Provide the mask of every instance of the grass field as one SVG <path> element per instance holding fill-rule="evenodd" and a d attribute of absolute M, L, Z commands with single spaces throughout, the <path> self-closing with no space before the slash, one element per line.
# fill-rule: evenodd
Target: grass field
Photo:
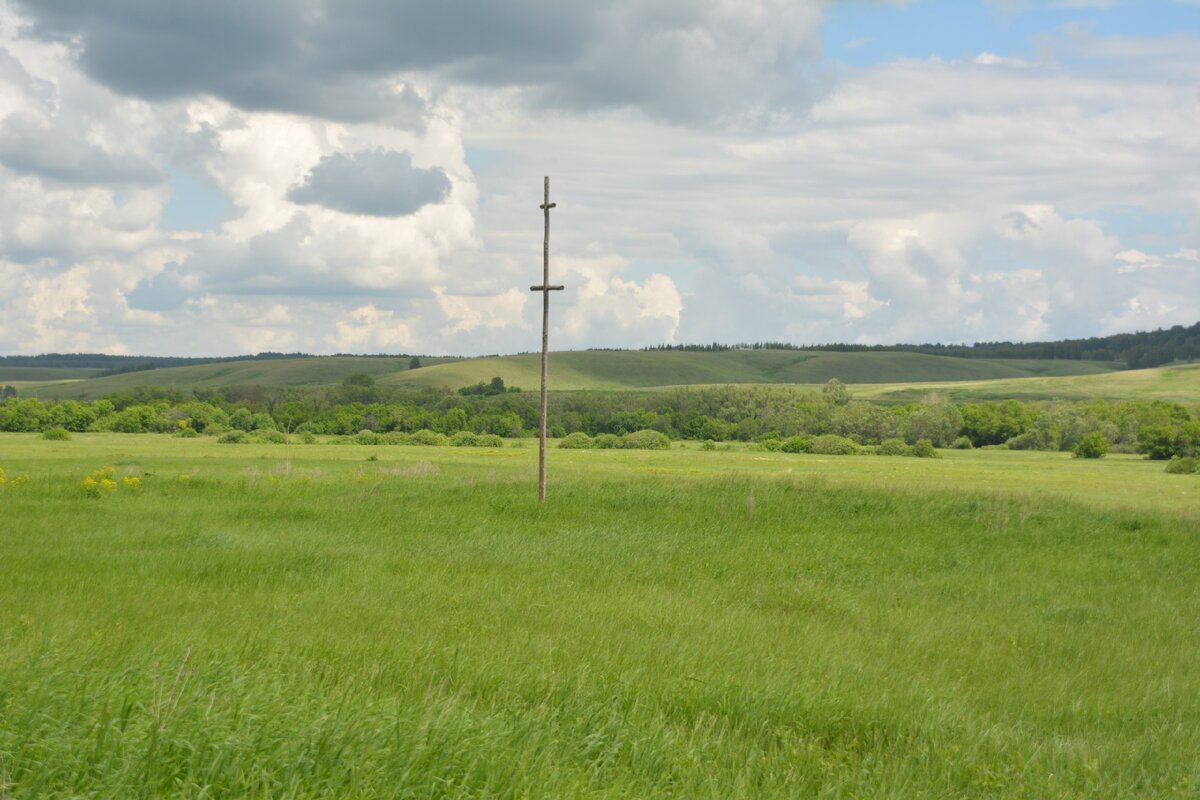
<path fill-rule="evenodd" d="M 340 356 L 313 358 L 254 360 L 226 362 L 131 372 L 79 381 L 57 382 L 48 374 L 59 370 L 43 369 L 46 374 L 36 383 L 15 383 L 22 395 L 35 395 L 45 398 L 95 398 L 139 386 L 153 385 L 189 389 L 200 387 L 216 388 L 237 385 L 290 386 L 338 385 L 345 377 L 356 374 L 368 374 L 377 378 L 408 370 L 410 360 L 406 358 Z M 424 363 L 439 364 L 439 359 L 425 359 Z"/>
<path fill-rule="evenodd" d="M 1027 378 L 945 383 L 879 385 L 854 387 L 855 396 L 887 402 L 906 402 L 917 400 L 933 391 L 946 395 L 956 401 L 1019 399 L 1025 400 L 1060 399 L 1072 400 L 1111 399 L 1165 400 L 1193 405 L 1200 404 L 1200 364 L 1185 364 L 1151 369 L 1109 372 L 1091 375 Z"/>
<path fill-rule="evenodd" d="M 1161 464 L 1120 456 L 1087 463 L 1059 454 L 997 451 L 951 452 L 939 460 L 791 455 L 747 451 L 554 451 L 549 505 L 532 502 L 536 447 L 483 450 L 401 447 L 228 445 L 152 436 L 80 435 L 66 443 L 0 434 L 0 464 L 10 477 L 0 502 L 0 797 L 1195 797 L 1200 790 L 1200 638 L 1200 478 L 1163 475 Z M 87 497 L 80 480 L 106 463 L 143 484 Z"/>
<path fill-rule="evenodd" d="M 699 384 L 760 383 L 820 384 L 835 377 L 847 383 L 877 384 L 934 381 L 971 381 L 1053 375 L 1087 375 L 1108 373 L 1115 365 L 1076 361 L 969 359 L 906 353 L 853 353 L 749 350 L 711 353 L 697 352 L 588 351 L 551 354 L 553 385 L 556 390 L 619 389 Z M 22 394 L 53 398 L 94 398 L 144 384 L 185 388 L 240 385 L 291 386 L 335 385 L 353 373 L 368 373 L 384 385 L 458 388 L 502 377 L 508 385 L 534 390 L 540 382 L 540 356 L 533 354 L 472 359 L 424 359 L 422 368 L 409 371 L 407 358 L 331 357 L 230 362 L 128 373 L 83 381 L 55 382 L 50 375 L 35 383 L 17 384 Z"/>

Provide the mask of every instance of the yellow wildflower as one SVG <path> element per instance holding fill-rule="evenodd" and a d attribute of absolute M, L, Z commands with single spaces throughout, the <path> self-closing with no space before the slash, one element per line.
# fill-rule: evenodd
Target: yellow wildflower
<path fill-rule="evenodd" d="M 117 486 L 116 481 L 107 478 L 100 480 L 99 485 L 100 489 L 107 491 L 114 492 L 117 490 Z"/>

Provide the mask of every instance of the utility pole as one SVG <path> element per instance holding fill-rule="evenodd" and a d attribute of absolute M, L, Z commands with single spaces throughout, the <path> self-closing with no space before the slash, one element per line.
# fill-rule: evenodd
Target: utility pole
<path fill-rule="evenodd" d="M 549 240 L 550 210 L 557 206 L 549 200 L 549 176 L 544 177 L 544 201 L 540 207 L 544 212 L 543 281 L 540 286 L 530 286 L 530 291 L 541 292 L 543 296 L 540 406 L 539 470 L 538 493 L 538 503 L 544 503 L 546 495 L 546 454 L 547 420 L 548 335 L 549 291 L 563 291 L 564 285 L 549 285 Z"/>

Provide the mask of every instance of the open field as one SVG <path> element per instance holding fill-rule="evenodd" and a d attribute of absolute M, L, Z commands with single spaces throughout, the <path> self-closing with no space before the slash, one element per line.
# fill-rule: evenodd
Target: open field
<path fill-rule="evenodd" d="M 79 381 L 60 383 L 45 377 L 38 383 L 16 384 L 21 393 L 48 398 L 94 398 L 139 386 L 166 386 L 183 389 L 224 387 L 237 385 L 292 386 L 336 385 L 349 375 L 368 374 L 377 378 L 408 370 L 410 360 L 406 358 L 339 356 L 313 358 L 246 360 L 131 372 Z M 435 364 L 439 359 L 426 359 L 424 363 Z M 44 369 L 47 374 L 58 370 Z"/>
<path fill-rule="evenodd" d="M 973 359 L 906 353 L 849 353 L 770 350 L 744 350 L 711 353 L 672 351 L 591 351 L 552 353 L 553 386 L 557 390 L 618 389 L 705 384 L 783 383 L 816 385 L 835 377 L 847 383 L 905 383 L 927 381 L 968 381 L 1052 375 L 1087 375 L 1108 373 L 1115 365 L 1080 361 Z M 77 382 L 57 383 L 50 379 L 20 387 L 22 392 L 48 398 L 92 398 L 142 385 L 170 386 L 184 389 L 238 385 L 291 386 L 336 385 L 350 374 L 367 373 L 384 385 L 458 388 L 502 377 L 508 385 L 534 390 L 540 381 L 540 356 L 534 354 L 471 359 L 424 359 L 422 368 L 410 371 L 407 358 L 365 357 L 331 357 L 230 362 L 134 372 Z"/>
<path fill-rule="evenodd" d="M 227 797 L 1194 797 L 1200 790 L 1200 644 L 1200 477 L 1163 475 L 1162 465 L 1127 456 L 1080 462 L 1061 454 L 997 451 L 949 452 L 940 460 L 792 455 L 749 451 L 554 451 L 550 504 L 532 502 L 536 447 L 475 451 L 455 448 L 233 445 L 146 435 L 79 435 L 67 443 L 0 434 L 0 464 L 11 478 L 0 499 L 0 796 Z M 143 484 L 88 497 L 79 482 L 105 463 Z"/>
<path fill-rule="evenodd" d="M 16 382 L 36 382 L 70 380 L 90 378 L 102 371 L 99 369 L 13 366 L 0 366 L 0 384 L 12 384 Z"/>
<path fill-rule="evenodd" d="M 933 391 L 944 394 L 956 401 L 999 400 L 1007 399 L 1030 400 L 1056 399 L 1073 400 L 1111 399 L 1164 400 L 1194 405 L 1200 402 L 1200 364 L 1186 364 L 1151 369 L 1119 371 L 1090 375 L 971 381 L 953 383 L 903 384 L 854 387 L 856 397 L 887 402 L 908 402 L 917 400 Z"/>

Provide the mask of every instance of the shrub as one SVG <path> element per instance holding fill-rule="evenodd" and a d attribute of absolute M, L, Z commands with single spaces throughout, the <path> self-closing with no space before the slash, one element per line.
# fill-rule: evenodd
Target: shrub
<path fill-rule="evenodd" d="M 1097 459 L 1106 455 L 1109 450 L 1109 443 L 1104 434 L 1098 431 L 1094 431 L 1085 435 L 1077 442 L 1072 450 L 1074 457 L 1078 458 Z"/>
<path fill-rule="evenodd" d="M 383 439 L 377 432 L 365 429 L 354 435 L 354 440 L 357 444 L 368 445 L 378 445 L 383 444 Z"/>
<path fill-rule="evenodd" d="M 468 431 L 458 431 L 449 437 L 449 445 L 457 447 L 474 447 L 478 446 L 478 438 L 476 434 Z"/>
<path fill-rule="evenodd" d="M 968 450 L 973 449 L 974 446 L 969 437 L 961 436 L 954 440 L 951 446 L 953 449 Z"/>
<path fill-rule="evenodd" d="M 896 438 L 884 440 L 877 449 L 877 454 L 883 456 L 904 456 L 909 454 L 909 447 L 902 439 Z"/>
<path fill-rule="evenodd" d="M 784 440 L 780 443 L 778 449 L 788 453 L 801 453 L 808 452 L 814 440 L 813 436 L 800 435 L 802 436 L 794 436 Z"/>
<path fill-rule="evenodd" d="M 1196 457 L 1186 457 L 1174 456 L 1168 462 L 1164 471 L 1169 474 L 1194 474 L 1200 471 Z"/>
<path fill-rule="evenodd" d="M 706 451 L 715 451 L 717 448 L 716 442 L 711 439 L 706 439 L 702 444 L 700 449 Z"/>
<path fill-rule="evenodd" d="M 913 446 L 911 452 L 912 456 L 920 458 L 939 458 L 940 456 L 930 439 L 919 439 Z"/>
<path fill-rule="evenodd" d="M 245 432 L 239 429 L 235 429 L 221 435 L 218 439 L 218 443 L 235 444 L 245 443 L 247 440 L 247 436 Z"/>
<path fill-rule="evenodd" d="M 626 434 L 622 443 L 623 448 L 628 449 L 659 450 L 665 450 L 670 448 L 671 442 L 669 438 L 661 432 L 649 429 L 645 429 Z"/>
<path fill-rule="evenodd" d="M 824 455 L 854 455 L 858 450 L 858 445 L 848 438 L 830 434 L 814 437 L 808 448 L 809 453 Z"/>
<path fill-rule="evenodd" d="M 316 441 L 316 437 L 312 431 L 309 430 L 305 430 L 299 434 L 302 444 L 314 444 Z"/>
<path fill-rule="evenodd" d="M 52 441 L 67 441 L 71 439 L 70 433 L 64 427 L 56 426 L 57 427 L 48 428 L 41 433 L 41 439 Z"/>
<path fill-rule="evenodd" d="M 593 440 L 593 446 L 599 449 L 618 449 L 622 447 L 622 441 L 621 437 L 610 433 L 600 433 Z"/>
<path fill-rule="evenodd" d="M 176 435 L 181 438 L 196 438 L 200 435 L 195 429 L 188 427 L 180 428 Z"/>
<path fill-rule="evenodd" d="M 591 449 L 594 445 L 592 438 L 583 432 L 574 432 L 561 439 L 557 446 L 563 449 Z"/>
<path fill-rule="evenodd" d="M 425 446 L 446 446 L 449 440 L 445 435 L 426 429 L 421 429 L 410 434 L 408 443 L 412 445 Z"/>
<path fill-rule="evenodd" d="M 482 434 L 477 437 L 476 442 L 476 447 L 482 447 L 499 448 L 504 446 L 504 438 L 496 434 Z"/>
<path fill-rule="evenodd" d="M 287 444 L 289 440 L 286 434 L 275 429 L 266 428 L 255 431 L 254 438 L 260 442 L 274 444 Z"/>
<path fill-rule="evenodd" d="M 777 432 L 770 431 L 757 438 L 756 443 L 761 449 L 772 452 L 778 451 L 782 449 L 783 441 Z"/>

